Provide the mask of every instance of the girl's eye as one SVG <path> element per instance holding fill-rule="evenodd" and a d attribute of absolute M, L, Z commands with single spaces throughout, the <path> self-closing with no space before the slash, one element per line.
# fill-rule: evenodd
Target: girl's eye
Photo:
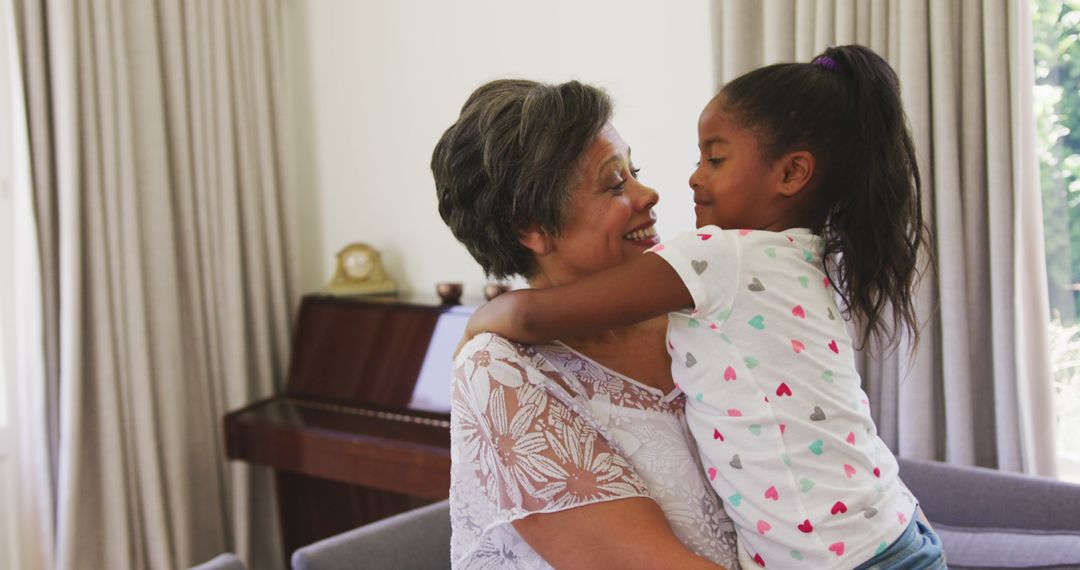
<path fill-rule="evenodd" d="M 710 158 L 706 161 L 712 166 L 718 166 L 724 162 L 726 158 Z"/>

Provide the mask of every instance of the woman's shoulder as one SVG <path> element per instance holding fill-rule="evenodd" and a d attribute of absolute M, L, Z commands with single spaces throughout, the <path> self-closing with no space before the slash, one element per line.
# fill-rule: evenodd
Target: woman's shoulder
<path fill-rule="evenodd" d="M 492 368 L 509 369 L 517 372 L 512 376 L 520 376 L 520 380 L 528 380 L 530 373 L 538 373 L 540 368 L 544 367 L 544 363 L 536 347 L 517 342 L 494 333 L 481 333 L 471 339 L 462 346 L 454 360 L 454 371 L 460 370 L 469 375 L 477 368 Z"/>
<path fill-rule="evenodd" d="M 555 385 L 563 385 L 560 376 L 545 360 L 535 346 L 520 343 L 494 333 L 481 333 L 464 344 L 455 358 L 453 369 L 453 381 L 460 385 L 486 392 L 495 384 L 505 388 L 519 390 L 524 387 L 539 388 L 548 391 Z"/>
<path fill-rule="evenodd" d="M 482 333 L 475 336 L 462 346 L 455 358 L 455 366 L 459 366 L 468 361 L 486 360 L 492 357 L 525 361 L 532 359 L 536 353 L 535 348 L 512 340 L 494 333 Z"/>

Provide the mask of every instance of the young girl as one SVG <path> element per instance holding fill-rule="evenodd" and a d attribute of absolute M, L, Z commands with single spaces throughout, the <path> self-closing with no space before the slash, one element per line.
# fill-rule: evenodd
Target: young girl
<path fill-rule="evenodd" d="M 890 344 L 905 327 L 917 338 L 912 289 L 917 276 L 917 254 L 926 241 L 921 211 L 919 173 L 894 71 L 867 47 L 843 46 L 829 49 L 810 64 L 777 64 L 750 72 L 729 83 L 704 109 L 699 120 L 700 163 L 690 179 L 699 229 L 652 248 L 655 253 L 562 287 L 506 293 L 477 311 L 469 323 L 469 334 L 488 330 L 528 344 L 625 325 L 671 311 L 668 338 L 673 377 L 687 397 L 686 415 L 709 478 L 737 525 L 742 565 L 775 568 L 940 568 L 945 564 L 937 536 L 917 519 L 917 502 L 899 480 L 896 460 L 877 435 L 857 371 L 844 317 L 854 317 L 862 327 L 861 343 L 876 336 Z M 839 295 L 844 311 L 833 301 Z"/>

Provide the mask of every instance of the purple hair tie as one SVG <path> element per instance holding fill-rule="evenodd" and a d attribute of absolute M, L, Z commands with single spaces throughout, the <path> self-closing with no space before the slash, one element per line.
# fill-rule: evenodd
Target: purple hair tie
<path fill-rule="evenodd" d="M 822 55 L 814 59 L 811 64 L 820 66 L 831 71 L 840 72 L 840 65 L 835 60 L 828 56 Z"/>

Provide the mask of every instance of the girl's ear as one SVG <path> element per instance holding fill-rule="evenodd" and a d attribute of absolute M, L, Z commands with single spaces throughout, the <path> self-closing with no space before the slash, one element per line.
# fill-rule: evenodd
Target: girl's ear
<path fill-rule="evenodd" d="M 531 224 L 519 232 L 519 243 L 531 251 L 538 256 L 544 255 L 551 252 L 553 244 L 550 235 L 537 224 Z"/>
<path fill-rule="evenodd" d="M 813 176 L 816 165 L 814 155 L 807 151 L 794 151 L 781 157 L 778 162 L 780 178 L 780 184 L 779 193 L 786 197 L 793 197 L 809 186 Z"/>

